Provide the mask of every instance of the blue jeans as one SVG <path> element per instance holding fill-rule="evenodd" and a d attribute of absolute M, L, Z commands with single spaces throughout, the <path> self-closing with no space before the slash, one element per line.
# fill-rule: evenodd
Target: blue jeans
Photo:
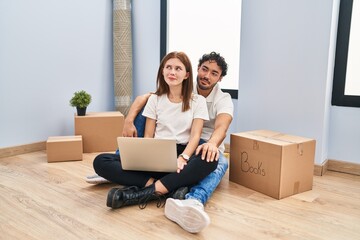
<path fill-rule="evenodd" d="M 218 162 L 217 168 L 206 177 L 197 184 L 191 187 L 189 192 L 185 196 L 186 199 L 195 199 L 199 200 L 204 205 L 208 200 L 217 187 L 228 168 L 228 161 L 226 157 L 221 153 Z M 138 137 L 143 137 L 144 133 L 146 118 L 142 114 L 143 109 L 137 116 L 134 121 L 134 124 L 138 132 Z M 199 145 L 205 142 L 204 140 L 200 140 Z M 119 154 L 119 151 L 117 149 L 116 154 Z"/>
<path fill-rule="evenodd" d="M 226 157 L 220 152 L 220 156 L 218 162 L 217 168 L 206 177 L 202 180 L 196 185 L 192 186 L 189 192 L 185 195 L 185 199 L 195 199 L 199 200 L 202 204 L 205 204 L 213 193 L 223 177 L 228 168 L 228 161 Z"/>

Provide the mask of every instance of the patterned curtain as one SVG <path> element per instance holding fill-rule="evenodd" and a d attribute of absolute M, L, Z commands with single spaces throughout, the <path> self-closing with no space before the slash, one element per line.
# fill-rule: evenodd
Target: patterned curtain
<path fill-rule="evenodd" d="M 114 69 L 114 84 L 115 104 L 116 110 L 120 111 L 122 114 L 127 115 L 129 109 L 131 104 L 132 94 L 132 39 L 131 16 L 131 0 L 113 0 L 113 47 Z"/>

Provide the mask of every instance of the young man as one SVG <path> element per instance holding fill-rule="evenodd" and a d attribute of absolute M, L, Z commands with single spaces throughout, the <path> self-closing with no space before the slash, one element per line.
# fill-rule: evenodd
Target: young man
<path fill-rule="evenodd" d="M 196 185 L 191 187 L 190 191 L 185 196 L 185 200 L 181 200 L 172 198 L 168 198 L 165 205 L 165 213 L 166 217 L 180 225 L 186 231 L 194 233 L 199 232 L 210 223 L 209 217 L 204 210 L 204 205 L 217 187 L 225 173 L 228 167 L 228 162 L 223 153 L 225 148 L 223 141 L 233 117 L 233 103 L 229 94 L 222 92 L 218 84 L 227 73 L 227 64 L 224 59 L 218 53 L 213 52 L 206 54 L 199 60 L 196 86 L 193 90 L 206 98 L 210 121 L 205 121 L 201 137 L 205 142 L 197 147 L 195 154 L 198 154 L 202 149 L 202 159 L 211 161 L 218 160 L 218 167 L 205 178 Z M 137 115 L 145 105 L 150 94 L 137 97 L 131 107 L 124 124 L 123 136 L 136 137 L 138 134 L 134 121 Z"/>

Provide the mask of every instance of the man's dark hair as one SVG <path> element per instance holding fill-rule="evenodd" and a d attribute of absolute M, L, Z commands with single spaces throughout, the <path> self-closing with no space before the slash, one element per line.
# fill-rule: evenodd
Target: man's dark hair
<path fill-rule="evenodd" d="M 220 67 L 222 71 L 221 76 L 225 76 L 227 73 L 228 66 L 225 60 L 220 54 L 215 52 L 212 52 L 208 54 L 204 54 L 199 60 L 198 68 L 199 67 L 205 62 L 208 61 L 213 62 L 211 61 L 215 61 L 219 67 Z"/>

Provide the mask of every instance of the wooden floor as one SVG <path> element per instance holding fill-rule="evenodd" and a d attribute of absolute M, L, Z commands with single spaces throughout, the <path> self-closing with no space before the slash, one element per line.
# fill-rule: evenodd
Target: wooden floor
<path fill-rule="evenodd" d="M 150 203 L 145 210 L 141 210 L 136 206 L 115 210 L 107 208 L 105 203 L 108 190 L 116 185 L 110 184 L 95 186 L 87 184 L 83 177 L 92 173 L 92 161 L 96 154 L 84 154 L 84 161 L 53 163 L 47 163 L 45 150 L 6 158 L 0 158 L 0 239 L 126 239 L 219 239 L 223 240 L 232 239 L 343 239 L 360 239 L 360 176 L 329 172 L 322 177 L 314 176 L 314 186 L 312 191 L 300 194 L 280 200 L 276 200 L 236 184 L 228 181 L 228 173 L 224 178 L 205 208 L 211 219 L 211 225 L 198 234 L 191 234 L 186 232 L 165 217 L 163 208 L 157 208 L 155 203 Z"/>

